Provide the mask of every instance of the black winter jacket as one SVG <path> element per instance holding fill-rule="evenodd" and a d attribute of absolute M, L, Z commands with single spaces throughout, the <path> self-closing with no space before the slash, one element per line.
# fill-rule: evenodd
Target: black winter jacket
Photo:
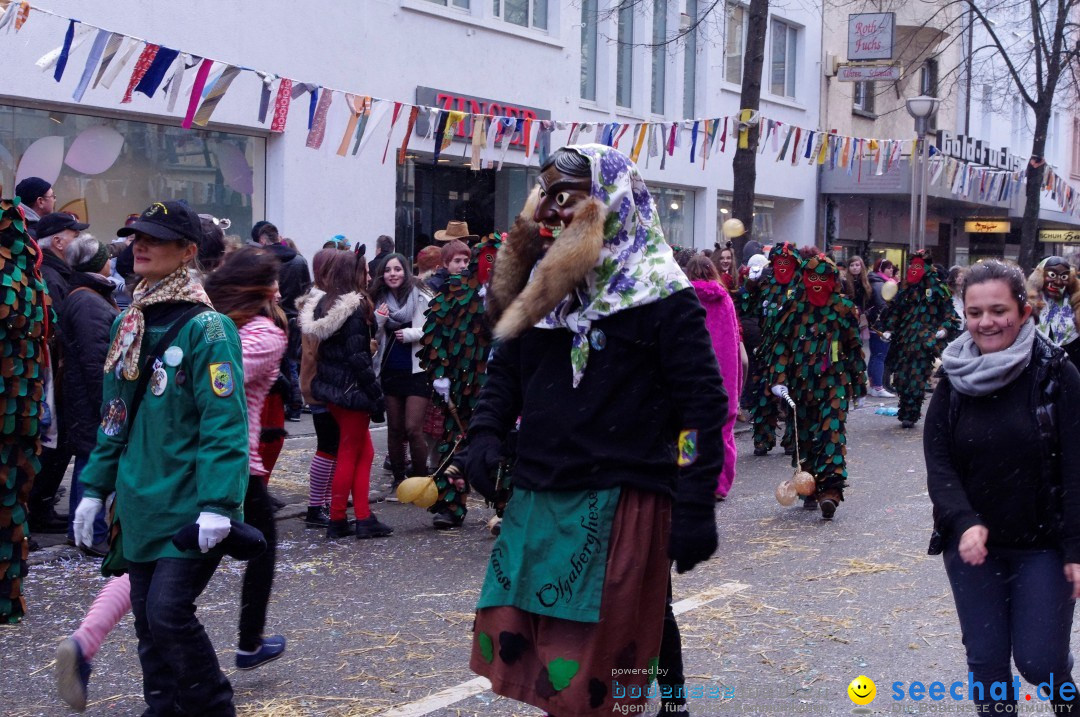
<path fill-rule="evenodd" d="M 70 275 L 70 287 L 60 321 L 65 367 L 61 380 L 63 384 L 63 405 L 59 408 L 64 415 L 67 437 L 77 454 L 89 455 L 95 447 L 101 415 L 103 368 L 109 347 L 111 327 L 119 312 L 112 298 L 115 285 L 107 279 L 97 274 L 74 272 Z"/>
<path fill-rule="evenodd" d="M 41 274 L 46 283 L 53 307 L 58 316 L 62 316 L 66 297 L 71 289 L 73 276 L 76 272 L 62 259 L 55 254 L 51 249 L 46 249 L 42 251 L 43 259 L 41 267 Z"/>
<path fill-rule="evenodd" d="M 312 396 L 319 401 L 334 404 L 346 409 L 370 413 L 375 421 L 383 420 L 384 399 L 374 371 L 370 348 L 371 328 L 360 308 L 362 297 L 357 292 L 342 295 L 329 309 L 327 299 L 304 303 L 299 319 L 302 332 L 319 340 L 315 374 L 311 386 Z"/>
<path fill-rule="evenodd" d="M 967 396 L 955 391 L 944 374 L 935 390 L 926 415 L 923 441 L 929 494 L 934 506 L 935 528 L 945 543 L 954 545 L 968 528 L 978 524 L 988 527 L 988 546 L 1037 549 L 1058 548 L 1066 562 L 1080 563 L 1080 410 L 1080 374 L 1061 350 L 1037 333 L 1030 364 L 1012 383 L 987 396 Z M 931 555 L 940 548 L 932 543 Z"/>
<path fill-rule="evenodd" d="M 265 247 L 278 258 L 281 264 L 279 272 L 279 290 L 281 294 L 281 306 L 287 317 L 291 318 L 297 316 L 296 300 L 309 290 L 311 283 L 311 277 L 307 262 L 298 252 L 285 245 L 278 244 Z"/>
<path fill-rule="evenodd" d="M 727 418 L 727 398 L 705 321 L 706 315 L 692 287 L 650 304 L 624 310 L 592 323 L 590 353 L 583 378 L 577 388 L 572 387 L 571 332 L 561 329 L 530 329 L 517 338 L 499 344 L 488 367 L 488 376 L 469 426 L 469 437 L 488 432 L 504 439 L 520 414 L 521 418 L 513 485 L 536 491 L 604 489 L 622 485 L 675 497 L 677 502 L 714 506 L 716 482 L 724 462 L 722 428 Z M 680 461 L 678 445 L 681 431 L 690 431 L 684 458 Z"/>

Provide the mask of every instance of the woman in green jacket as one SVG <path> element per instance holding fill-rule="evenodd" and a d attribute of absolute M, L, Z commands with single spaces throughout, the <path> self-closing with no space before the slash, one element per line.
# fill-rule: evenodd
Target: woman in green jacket
<path fill-rule="evenodd" d="M 233 321 L 214 311 L 202 287 L 189 276 L 188 265 L 195 258 L 202 231 L 198 215 L 183 202 L 155 203 L 119 234 L 134 234 L 134 270 L 144 278 L 135 290 L 133 304 L 115 322 L 104 372 L 102 419 L 95 448 L 81 477 L 87 490 L 75 513 L 76 542 L 92 541 L 92 519 L 106 496 L 116 491 L 116 520 L 121 528 L 108 563 L 115 564 L 118 550 L 127 563 L 148 715 L 184 714 L 235 715 L 231 686 L 219 667 L 214 649 L 195 613 L 195 601 L 209 582 L 221 558 L 219 543 L 229 535 L 232 520 L 240 521 L 248 476 L 248 444 L 241 344 Z M 199 550 L 180 550 L 171 542 L 175 533 L 197 522 Z"/>

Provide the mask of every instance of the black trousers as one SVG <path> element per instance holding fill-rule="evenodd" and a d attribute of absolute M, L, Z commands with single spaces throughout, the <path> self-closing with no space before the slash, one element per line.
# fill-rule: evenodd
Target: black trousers
<path fill-rule="evenodd" d="M 72 448 L 61 441 L 58 448 L 43 448 L 40 458 L 41 467 L 34 479 L 29 502 L 31 515 L 35 513 L 46 514 L 62 482 L 68 466 L 74 455 Z"/>
<path fill-rule="evenodd" d="M 681 636 L 672 607 L 672 588 L 671 579 L 669 574 L 663 629 L 659 653 L 657 683 L 661 690 L 661 695 L 670 693 L 671 697 L 662 699 L 661 715 L 668 710 L 677 709 L 686 704 L 685 691 L 685 680 L 681 646 Z"/>
<path fill-rule="evenodd" d="M 276 559 L 276 526 L 272 504 L 262 477 L 252 475 L 249 479 L 244 505 L 245 522 L 261 531 L 266 539 L 267 547 L 263 553 L 247 562 L 242 585 L 238 649 L 247 652 L 256 651 L 261 644 L 274 574 Z"/>
<path fill-rule="evenodd" d="M 143 676 L 144 698 L 148 706 L 143 717 L 175 717 L 183 715 L 197 715 L 209 717 L 234 717 L 233 692 L 229 681 L 221 671 L 214 648 L 196 614 L 195 601 L 205 588 L 221 560 L 218 556 L 194 559 L 166 558 L 146 563 L 131 563 L 129 569 L 131 599 Z"/>

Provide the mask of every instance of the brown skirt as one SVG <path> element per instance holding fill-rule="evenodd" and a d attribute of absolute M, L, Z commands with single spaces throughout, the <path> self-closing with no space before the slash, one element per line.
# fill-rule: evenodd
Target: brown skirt
<path fill-rule="evenodd" d="M 537 615 L 511 606 L 485 608 L 477 610 L 470 666 L 473 671 L 490 679 L 494 693 L 541 708 L 556 717 L 611 715 L 617 706 L 640 705 L 644 709 L 646 687 L 655 678 L 662 633 L 670 566 L 667 551 L 671 519 L 671 498 L 624 487 L 614 516 L 598 623 L 588 623 Z"/>

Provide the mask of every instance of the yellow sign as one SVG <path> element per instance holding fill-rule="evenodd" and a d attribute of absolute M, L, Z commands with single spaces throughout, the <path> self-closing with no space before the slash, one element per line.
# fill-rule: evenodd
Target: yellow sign
<path fill-rule="evenodd" d="M 968 233 L 1009 233 L 1011 224 L 1007 221 L 983 220 L 969 220 L 964 222 L 964 230 Z"/>
<path fill-rule="evenodd" d="M 1039 233 L 1039 241 L 1046 243 L 1057 243 L 1080 244 L 1080 230 L 1041 230 Z"/>

